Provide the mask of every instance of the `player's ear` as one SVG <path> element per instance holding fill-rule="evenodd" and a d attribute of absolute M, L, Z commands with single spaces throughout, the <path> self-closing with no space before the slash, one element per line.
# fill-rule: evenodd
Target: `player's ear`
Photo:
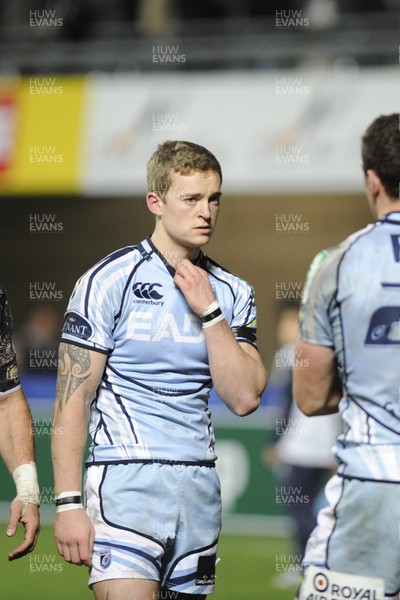
<path fill-rule="evenodd" d="M 372 169 L 368 169 L 366 175 L 366 186 L 370 193 L 372 198 L 376 198 L 381 190 L 382 186 L 382 182 L 376 172 Z"/>
<path fill-rule="evenodd" d="M 146 201 L 148 208 L 150 212 L 157 216 L 161 216 L 162 212 L 162 203 L 163 205 L 161 198 L 154 192 L 149 192 L 146 197 Z"/>

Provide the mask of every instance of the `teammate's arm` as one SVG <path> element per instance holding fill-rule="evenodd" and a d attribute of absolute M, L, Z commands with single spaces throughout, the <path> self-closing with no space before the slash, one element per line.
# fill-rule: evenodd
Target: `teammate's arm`
<path fill-rule="evenodd" d="M 293 371 L 293 395 L 300 410 L 308 416 L 326 415 L 338 412 L 338 405 L 342 395 L 342 387 L 338 372 L 334 350 L 329 347 L 308 343 L 299 339 L 296 343 L 295 352 L 296 359 Z"/>
<path fill-rule="evenodd" d="M 258 353 L 255 348 L 246 343 L 238 343 L 225 319 L 210 327 L 204 328 L 204 333 L 207 346 L 211 375 L 216 392 L 232 412 L 240 416 L 244 416 L 253 412 L 258 407 L 262 393 L 266 385 L 266 373 Z M 189 260 L 184 260 L 177 269 L 174 281 L 184 295 L 189 305 L 197 315 L 201 315 L 216 300 L 207 274 L 204 270 L 195 266 Z"/>
<path fill-rule="evenodd" d="M 88 406 L 94 397 L 104 371 L 106 355 L 75 345 L 61 342 L 59 349 L 59 356 L 56 401 L 54 409 L 54 417 L 52 441 L 52 452 L 56 497 L 63 492 L 82 492 L 82 466 L 87 436 Z M 58 550 L 67 562 L 90 566 L 93 547 L 94 533 L 93 525 L 84 510 L 80 508 L 57 512 L 55 524 L 55 537 Z"/>
<path fill-rule="evenodd" d="M 0 396 L 0 453 L 10 473 L 14 474 L 14 478 L 17 482 L 22 464 L 23 474 L 21 501 L 18 497 L 20 493 L 17 489 L 17 497 L 12 503 L 10 509 L 10 518 L 7 528 L 7 536 L 15 535 L 19 521 L 23 524 L 25 533 L 22 543 L 8 555 L 9 561 L 19 558 L 32 551 L 35 546 L 40 528 L 39 511 L 39 493 L 37 481 L 36 470 L 34 466 L 35 456 L 32 419 L 27 401 L 23 391 L 20 388 L 12 392 Z M 26 481 L 26 471 L 30 472 Z"/>

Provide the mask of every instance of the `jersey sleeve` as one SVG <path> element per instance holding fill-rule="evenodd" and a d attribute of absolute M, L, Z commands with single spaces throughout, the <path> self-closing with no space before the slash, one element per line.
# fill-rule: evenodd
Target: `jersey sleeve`
<path fill-rule="evenodd" d="M 114 348 L 113 334 L 112 334 L 115 322 L 116 309 L 120 304 L 120 299 L 118 299 L 119 289 L 115 284 L 114 278 L 108 273 L 107 269 L 95 266 L 84 275 L 78 281 L 71 296 L 65 316 L 62 330 L 61 341 L 88 348 L 106 354 Z"/>
<path fill-rule="evenodd" d="M 238 342 L 248 343 L 257 348 L 256 342 L 257 326 L 257 314 L 254 293 L 254 289 L 248 284 L 240 279 L 238 293 L 235 300 L 233 316 L 231 324 L 231 328 L 234 335 Z"/>
<path fill-rule="evenodd" d="M 334 343 L 332 326 L 330 316 L 330 312 L 336 289 L 336 257 L 328 250 L 322 250 L 314 259 L 310 266 L 305 283 L 299 316 L 299 335 L 302 340 L 306 342 L 323 346 L 333 347 Z"/>
<path fill-rule="evenodd" d="M 15 352 L 12 343 L 12 315 L 9 306 L 5 289 L 0 286 L 0 396 L 5 395 L 17 390 L 21 387 L 17 365 Z"/>

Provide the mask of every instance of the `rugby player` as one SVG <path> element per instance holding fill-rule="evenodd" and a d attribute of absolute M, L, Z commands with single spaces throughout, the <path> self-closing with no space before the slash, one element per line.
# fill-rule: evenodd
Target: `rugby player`
<path fill-rule="evenodd" d="M 57 507 L 55 538 L 59 552 L 69 563 L 90 565 L 90 584 L 97 600 L 153 600 L 157 598 L 203 598 L 214 591 L 217 545 L 220 528 L 220 485 L 215 469 L 214 435 L 207 401 L 212 386 L 234 414 L 244 416 L 257 409 L 267 378 L 256 347 L 256 312 L 252 287 L 211 260 L 200 250 L 213 236 L 220 208 L 222 175 L 219 163 L 207 149 L 189 142 L 168 141 L 158 147 L 148 163 L 147 178 L 148 182 L 147 207 L 156 219 L 152 237 L 110 254 L 81 277 L 74 290 L 66 314 L 60 347 L 57 394 L 54 416 L 54 429 L 63 433 L 52 438 Z M 89 406 L 91 445 L 86 478 L 86 511 L 82 506 L 81 478 Z"/>
<path fill-rule="evenodd" d="M 384 581 L 385 599 L 398 599 L 400 587 L 400 335 L 400 149 L 399 114 L 378 117 L 367 129 L 362 142 L 362 157 L 367 199 L 376 221 L 348 238 L 336 247 L 321 252 L 314 260 L 307 276 L 300 318 L 300 333 L 296 348 L 299 366 L 294 368 L 294 395 L 301 410 L 308 415 L 328 414 L 340 410 L 345 432 L 339 436 L 334 451 L 339 466 L 337 473 L 327 484 L 326 495 L 329 505 L 319 513 L 317 526 L 309 539 L 304 558 L 305 580 L 311 565 L 318 567 L 317 590 L 322 591 L 335 577 L 334 573 L 345 574 L 337 577 L 347 586 L 346 590 L 363 590 L 356 598 L 377 598 L 369 584 L 369 578 L 380 579 Z M 303 591 L 306 585 L 303 581 L 301 599 L 308 597 Z"/>
<path fill-rule="evenodd" d="M 17 531 L 18 523 L 22 523 L 24 530 L 24 539 L 15 549 L 8 554 L 9 560 L 17 559 L 32 551 L 35 547 L 40 527 L 39 508 L 39 490 L 35 457 L 33 427 L 31 416 L 28 404 L 20 383 L 14 348 L 12 344 L 12 317 L 5 290 L 0 284 L 0 454 L 15 483 L 17 494 L 11 504 L 10 511 L 10 518 L 6 530 L 7 536 L 13 536 Z"/>

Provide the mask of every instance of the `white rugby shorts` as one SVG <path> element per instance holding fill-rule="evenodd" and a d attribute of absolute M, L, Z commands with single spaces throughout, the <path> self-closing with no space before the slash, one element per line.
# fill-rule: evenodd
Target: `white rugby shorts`
<path fill-rule="evenodd" d="M 220 483 L 215 468 L 195 465 L 174 465 L 154 462 L 88 466 L 86 478 L 86 508 L 95 528 L 93 563 L 90 573 L 89 586 L 100 581 L 118 578 L 138 578 L 158 581 L 161 586 L 181 593 L 206 595 L 214 592 L 217 544 L 221 525 Z"/>

